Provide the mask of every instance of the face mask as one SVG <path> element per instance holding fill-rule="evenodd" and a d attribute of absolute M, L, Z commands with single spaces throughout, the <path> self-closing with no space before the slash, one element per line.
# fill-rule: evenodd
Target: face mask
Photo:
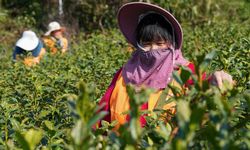
<path fill-rule="evenodd" d="M 131 58 L 129 60 L 124 66 L 122 71 L 122 75 L 126 84 L 132 84 L 138 86 L 145 86 L 150 88 L 159 89 L 165 88 L 170 81 L 171 79 L 172 73 L 174 69 L 174 50 L 172 49 L 158 49 L 150 51 L 144 51 L 142 47 L 138 45 L 138 49 L 133 53 Z"/>

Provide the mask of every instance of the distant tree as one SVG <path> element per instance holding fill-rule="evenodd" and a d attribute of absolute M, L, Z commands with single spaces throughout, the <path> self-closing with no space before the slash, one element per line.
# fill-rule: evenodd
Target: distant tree
<path fill-rule="evenodd" d="M 5 8 L 10 10 L 10 15 L 13 17 L 23 16 L 32 17 L 36 20 L 37 27 L 41 27 L 44 30 L 49 22 L 55 20 L 69 27 L 72 32 L 78 32 L 79 30 L 86 31 L 91 31 L 97 29 L 104 30 L 104 28 L 113 27 L 115 26 L 116 19 L 116 15 L 118 8 L 124 3 L 132 0 L 94 0 L 96 1 L 90 0 L 61 0 L 63 3 L 63 14 L 59 14 L 59 4 L 60 0 L 21 0 L 23 1 L 17 0 L 11 0 L 13 1 L 5 0 L 0 1 Z"/>

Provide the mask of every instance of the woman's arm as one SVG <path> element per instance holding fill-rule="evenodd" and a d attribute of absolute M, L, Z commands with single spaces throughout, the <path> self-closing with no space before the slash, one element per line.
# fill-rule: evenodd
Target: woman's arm
<path fill-rule="evenodd" d="M 41 48 L 39 55 L 35 57 L 35 56 L 25 58 L 24 60 L 24 64 L 28 66 L 32 66 L 37 64 L 40 63 L 41 58 L 45 55 L 46 51 L 45 48 Z"/>
<path fill-rule="evenodd" d="M 65 38 L 63 38 L 61 39 L 63 43 L 62 48 L 62 53 L 65 53 L 68 49 L 68 40 Z"/>
<path fill-rule="evenodd" d="M 222 70 L 220 71 L 215 71 L 211 76 L 207 76 L 206 73 L 203 73 L 202 76 L 202 80 L 208 80 L 212 85 L 216 85 L 217 86 L 221 89 L 222 89 L 225 82 L 227 82 L 230 87 L 232 87 L 234 84 L 234 82 L 231 75 L 227 73 Z M 191 73 L 195 74 L 195 65 L 193 63 L 190 63 L 186 66 L 193 72 Z M 186 83 L 186 85 L 191 85 L 193 84 L 193 80 L 191 79 L 189 79 Z"/>

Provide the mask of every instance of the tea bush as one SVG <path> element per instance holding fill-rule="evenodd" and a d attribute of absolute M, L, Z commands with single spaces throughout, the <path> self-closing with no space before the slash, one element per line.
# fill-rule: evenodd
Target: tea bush
<path fill-rule="evenodd" d="M 141 128 L 137 121 L 140 114 L 149 112 L 140 112 L 139 107 L 144 101 L 142 97 L 146 97 L 150 91 L 146 90 L 140 93 L 135 93 L 132 87 L 128 87 L 129 94 L 131 101 L 130 122 L 121 127 L 119 136 L 111 130 L 115 123 L 102 122 L 103 126 L 93 131 L 92 127 L 105 113 L 96 114 L 96 105 L 108 86 L 115 72 L 124 64 L 131 54 L 129 46 L 117 29 L 112 29 L 101 32 L 97 31 L 86 36 L 81 33 L 72 40 L 69 52 L 64 55 L 59 54 L 55 55 L 46 54 L 39 65 L 32 67 L 26 67 L 21 62 L 15 63 L 11 61 L 12 49 L 4 43 L 0 43 L 1 54 L 0 99 L 0 149 L 249 149 L 250 145 L 249 122 L 249 107 L 250 99 L 249 88 L 250 82 L 249 78 L 250 58 L 250 30 L 249 25 L 250 21 L 247 15 L 249 11 L 249 2 L 243 0 L 236 4 L 234 9 L 230 8 L 232 13 L 237 13 L 238 17 L 234 16 L 232 20 L 228 20 L 230 13 L 223 18 L 224 13 L 207 19 L 203 22 L 182 20 L 182 24 L 184 32 L 183 52 L 185 56 L 195 63 L 197 70 L 197 75 L 192 75 L 184 67 L 181 75 L 174 74 L 175 80 L 181 84 L 187 80 L 183 77 L 191 76 L 195 82 L 184 95 L 181 91 L 186 90 L 171 86 L 164 91 L 161 100 L 162 104 L 172 101 L 177 102 L 177 113 L 167 125 L 158 118 L 166 112 L 159 109 L 146 118 L 148 123 L 145 128 Z M 201 76 L 200 71 L 212 72 L 223 68 L 232 75 L 236 83 L 234 88 L 219 89 L 199 80 Z M 165 101 L 167 90 L 172 90 L 174 95 L 169 101 Z M 177 5 L 184 8 L 191 5 L 176 1 Z M 179 128 L 175 136 L 170 133 Z M 201 6 L 197 2 L 197 9 L 201 10 Z M 5 35 L 11 33 L 4 31 Z M 229 8 L 223 8 L 226 12 Z M 166 4 L 160 0 L 159 3 Z M 208 16 L 217 14 L 208 14 Z"/>

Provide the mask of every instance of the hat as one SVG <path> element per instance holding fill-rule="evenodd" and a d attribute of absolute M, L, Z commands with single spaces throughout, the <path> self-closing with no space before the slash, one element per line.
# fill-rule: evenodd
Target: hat
<path fill-rule="evenodd" d="M 171 13 L 160 7 L 159 6 L 143 2 L 132 2 L 124 5 L 119 9 L 118 16 L 118 24 L 121 31 L 125 37 L 128 41 L 130 43 L 134 46 L 137 47 L 136 33 L 136 29 L 140 18 L 149 12 L 153 12 L 161 15 L 170 23 L 173 28 L 175 34 L 175 40 L 177 44 L 175 49 L 180 49 L 182 45 L 183 34 L 182 33 L 182 29 L 179 23 Z"/>
<path fill-rule="evenodd" d="M 24 31 L 21 38 L 16 42 L 16 46 L 22 48 L 23 50 L 30 51 L 36 48 L 39 43 L 39 39 L 38 38 L 34 32 L 30 30 L 26 31 Z"/>
<path fill-rule="evenodd" d="M 51 34 L 51 32 L 58 30 L 61 30 L 62 28 L 58 22 L 54 21 L 50 23 L 49 23 L 48 27 L 48 31 L 44 34 L 47 36 Z"/>

